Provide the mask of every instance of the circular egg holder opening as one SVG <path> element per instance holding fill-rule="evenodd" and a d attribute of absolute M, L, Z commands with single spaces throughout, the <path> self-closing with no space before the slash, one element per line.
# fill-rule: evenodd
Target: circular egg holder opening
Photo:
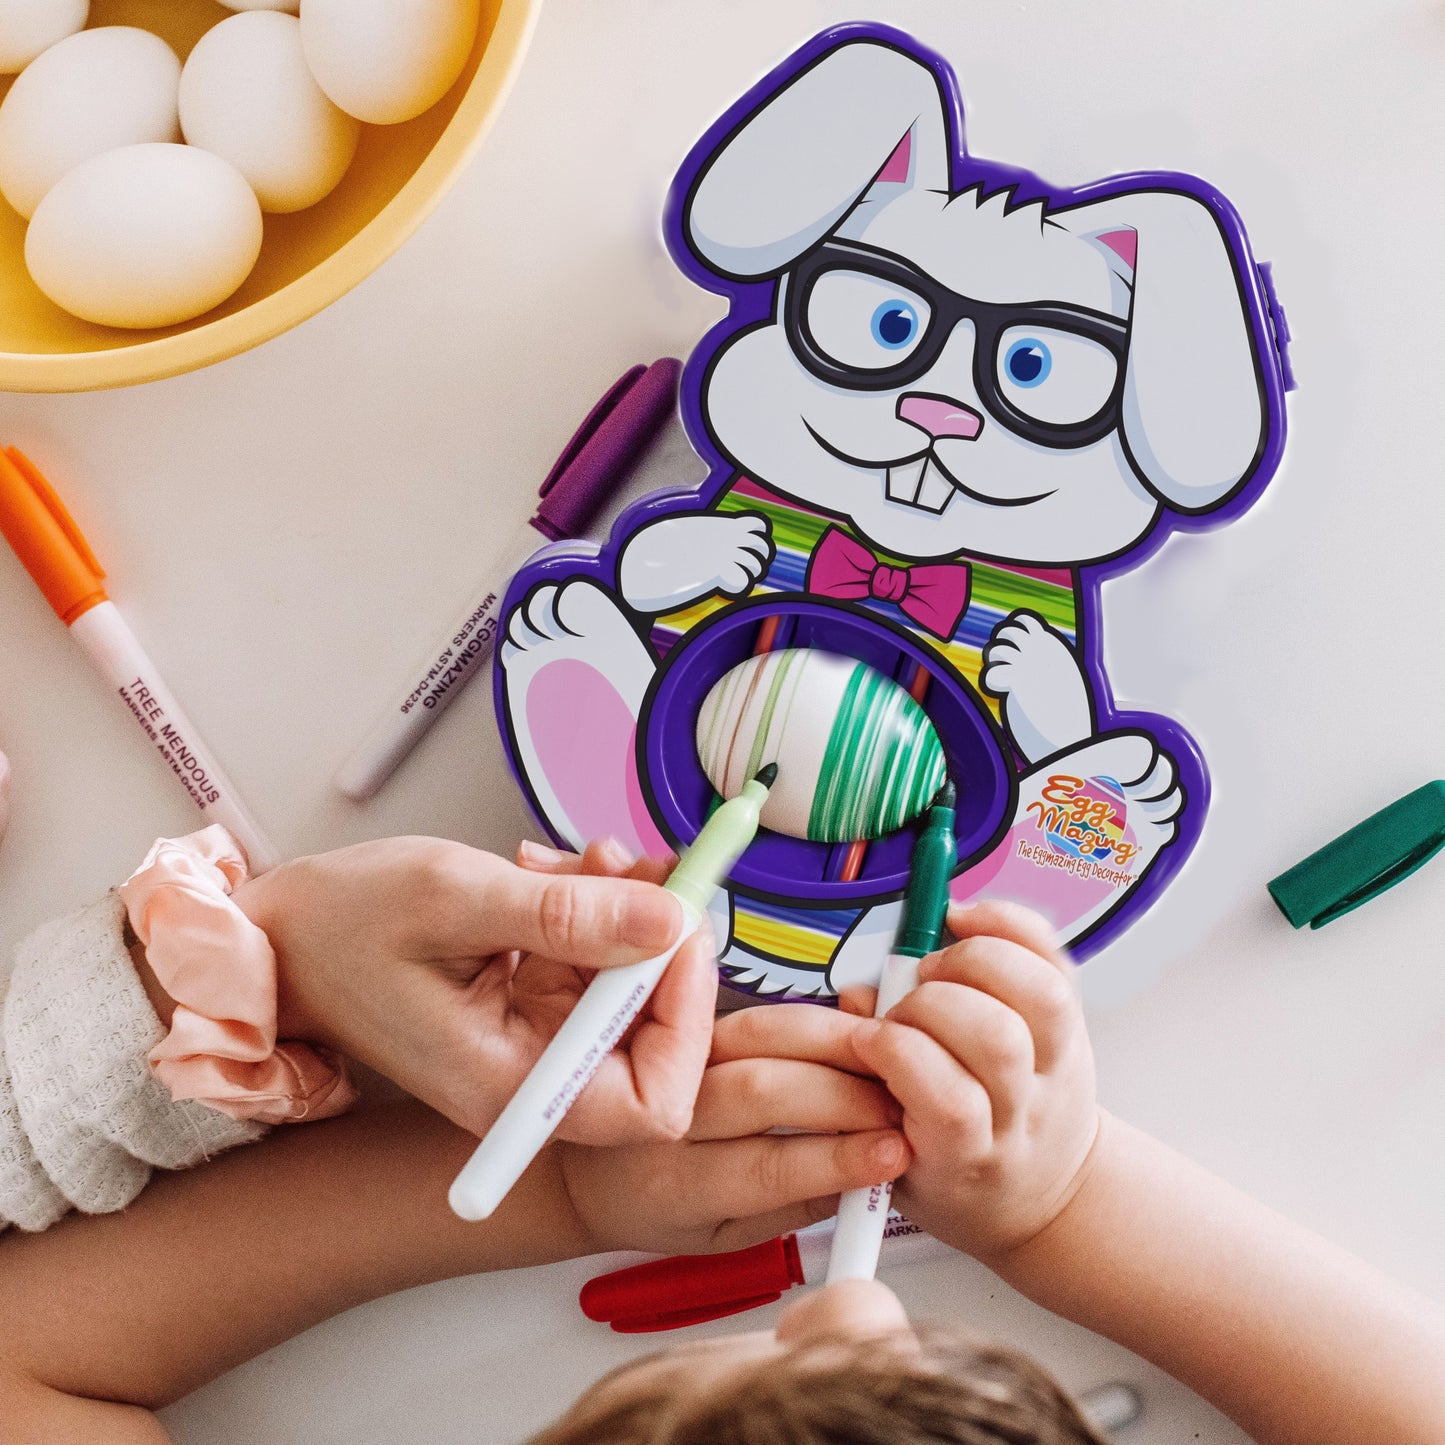
<path fill-rule="evenodd" d="M 959 796 L 955 827 L 961 868 L 985 853 L 1001 835 L 1013 811 L 1016 777 L 1009 748 L 997 723 L 974 688 L 903 633 L 881 626 L 877 615 L 829 603 L 768 597 L 727 608 L 695 630 L 668 654 L 650 688 L 639 724 L 641 784 L 672 847 L 681 849 L 695 838 L 718 800 L 696 751 L 696 722 L 708 693 L 723 675 L 755 654 L 786 648 L 815 648 L 862 662 L 903 686 L 921 705 L 936 729 Z M 735 867 L 729 881 L 743 891 L 767 899 L 841 906 L 887 897 L 906 888 L 914 831 L 908 827 L 864 845 L 810 842 L 763 830 Z"/>

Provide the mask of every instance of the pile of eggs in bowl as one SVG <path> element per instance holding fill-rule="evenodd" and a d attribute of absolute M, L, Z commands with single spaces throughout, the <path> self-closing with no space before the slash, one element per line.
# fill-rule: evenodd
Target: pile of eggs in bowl
<path fill-rule="evenodd" d="M 0 195 L 28 221 L 24 257 L 33 281 L 52 302 L 86 321 L 122 328 L 157 328 L 188 321 L 220 304 L 243 284 L 261 251 L 264 212 L 291 212 L 316 204 L 339 183 L 355 155 L 362 123 L 388 125 L 410 120 L 435 104 L 458 78 L 472 50 L 479 22 L 480 0 L 221 0 L 233 12 L 203 34 L 184 64 L 159 36 L 132 26 L 86 27 L 90 0 L 0 0 L 0 74 L 18 74 L 0 106 Z"/>

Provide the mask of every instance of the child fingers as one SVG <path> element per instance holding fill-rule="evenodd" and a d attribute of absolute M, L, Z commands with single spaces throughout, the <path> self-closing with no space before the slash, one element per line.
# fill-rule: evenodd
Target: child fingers
<path fill-rule="evenodd" d="M 788 1059 L 755 1058 L 713 1065 L 704 1073 L 688 1138 L 698 1141 L 739 1138 L 777 1128 L 789 1128 L 815 1133 L 845 1133 L 897 1127 L 902 1114 L 898 1106 L 880 1084 L 824 1065 Z"/>
<path fill-rule="evenodd" d="M 753 1057 L 790 1058 L 829 1065 L 853 1072 L 860 1072 L 859 1061 L 850 1044 L 853 1033 L 865 1020 L 816 1004 L 798 1003 L 748 1007 L 719 1018 L 714 1029 L 711 1061 L 715 1064 Z"/>
<path fill-rule="evenodd" d="M 991 1099 L 982 1084 L 947 1049 L 924 1031 L 889 1019 L 869 1023 L 853 1042 L 863 1062 L 880 1076 L 905 1113 L 905 1126 L 911 1137 L 915 1130 L 942 1130 L 966 1150 L 991 1142 L 993 1127 Z"/>
<path fill-rule="evenodd" d="M 1073 968 L 1058 948 L 1054 929 L 1042 916 L 1020 905 L 1003 900 L 985 900 L 971 904 L 955 904 L 949 908 L 946 922 L 949 932 L 958 941 L 981 936 L 988 936 L 1005 939 L 1037 954 L 1062 971 Z"/>
<path fill-rule="evenodd" d="M 877 988 L 867 985 L 853 985 L 840 990 L 838 994 L 839 1009 L 845 1014 L 858 1017 L 871 1018 L 874 1014 L 878 992 Z"/>
<path fill-rule="evenodd" d="M 897 1129 L 830 1136 L 801 1134 L 783 1137 L 766 1136 L 698 1144 L 690 1149 L 689 1164 L 696 1172 L 688 1186 L 693 1197 L 705 1202 L 709 1216 L 723 1221 L 752 1218 L 898 1177 L 912 1158 L 906 1139 Z"/>
<path fill-rule="evenodd" d="M 920 967 L 920 980 L 960 983 L 994 998 L 1022 1019 L 1032 1037 L 1034 1064 L 1041 1072 L 1049 1072 L 1072 1036 L 1082 1025 L 1082 1015 L 1073 978 L 1028 947 L 1010 939 L 989 935 L 977 935 L 963 940 L 924 960 Z"/>
<path fill-rule="evenodd" d="M 1019 1014 L 991 994 L 953 983 L 933 981 L 923 983 L 890 1011 L 888 1020 L 922 1032 L 953 1056 L 982 1087 L 988 1096 L 993 1130 L 1002 1131 L 1010 1127 L 1026 1103 L 1034 1074 L 1034 1044 L 1028 1025 Z"/>

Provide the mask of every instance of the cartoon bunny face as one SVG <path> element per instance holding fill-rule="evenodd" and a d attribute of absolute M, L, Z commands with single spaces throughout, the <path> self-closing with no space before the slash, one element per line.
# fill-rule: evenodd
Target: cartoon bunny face
<path fill-rule="evenodd" d="M 1196 195 L 1155 186 L 1069 206 L 1016 202 L 1012 186 L 952 188 L 947 112 L 927 67 L 881 45 L 842 46 L 771 99 L 708 157 L 683 205 L 683 229 L 693 254 L 721 278 L 775 280 L 772 318 L 725 341 L 708 372 L 701 409 L 712 440 L 737 468 L 777 491 L 842 518 L 880 549 L 909 558 L 937 559 L 962 554 L 1028 564 L 1079 565 L 1121 555 L 1147 535 L 1164 507 L 1187 513 L 1216 509 L 1242 487 L 1261 460 L 1268 431 L 1261 363 L 1240 273 L 1219 220 Z"/>
<path fill-rule="evenodd" d="M 783 279 L 773 323 L 744 333 L 724 350 L 710 376 L 704 406 L 718 442 L 743 471 L 792 496 L 848 519 L 855 529 L 888 552 L 918 559 L 970 554 L 1053 565 L 1116 553 L 1137 541 L 1151 526 L 1161 505 L 1136 476 L 1121 445 L 1117 418 L 1127 349 L 1129 291 L 1096 246 L 1042 220 L 1041 205 L 1004 213 L 1001 196 L 980 205 L 975 192 L 953 199 L 934 192 L 911 192 L 823 246 Z"/>

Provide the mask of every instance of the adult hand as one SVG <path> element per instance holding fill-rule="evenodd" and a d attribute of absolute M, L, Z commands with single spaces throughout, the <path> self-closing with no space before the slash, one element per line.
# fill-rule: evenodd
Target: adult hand
<path fill-rule="evenodd" d="M 656 884 L 663 865 L 634 865 L 606 842 L 552 872 L 523 867 L 456 843 L 427 838 L 393 838 L 285 863 L 236 890 L 235 901 L 269 937 L 278 959 L 279 1035 L 328 1045 L 387 1076 L 472 1134 L 485 1132 L 571 1010 L 595 971 L 638 962 L 666 950 L 684 925 L 680 904 Z M 637 1026 L 608 1057 L 559 1128 L 559 1137 L 596 1144 L 679 1138 L 686 1132 L 709 1049 L 717 983 L 711 941 L 705 932 L 688 941 L 670 965 Z"/>
<path fill-rule="evenodd" d="M 851 1040 L 867 1022 L 814 1004 L 749 1007 L 717 1020 L 710 1064 L 702 1078 L 691 1128 L 684 1141 L 601 1150 L 561 1145 L 560 1160 L 565 1186 L 591 1250 L 637 1249 L 657 1253 L 702 1253 L 744 1247 L 832 1216 L 842 1191 L 896 1178 L 908 1165 L 911 1152 L 899 1127 L 901 1110 L 879 1083 L 859 1076 Z M 771 1135 L 777 1127 L 803 1132 Z"/>

